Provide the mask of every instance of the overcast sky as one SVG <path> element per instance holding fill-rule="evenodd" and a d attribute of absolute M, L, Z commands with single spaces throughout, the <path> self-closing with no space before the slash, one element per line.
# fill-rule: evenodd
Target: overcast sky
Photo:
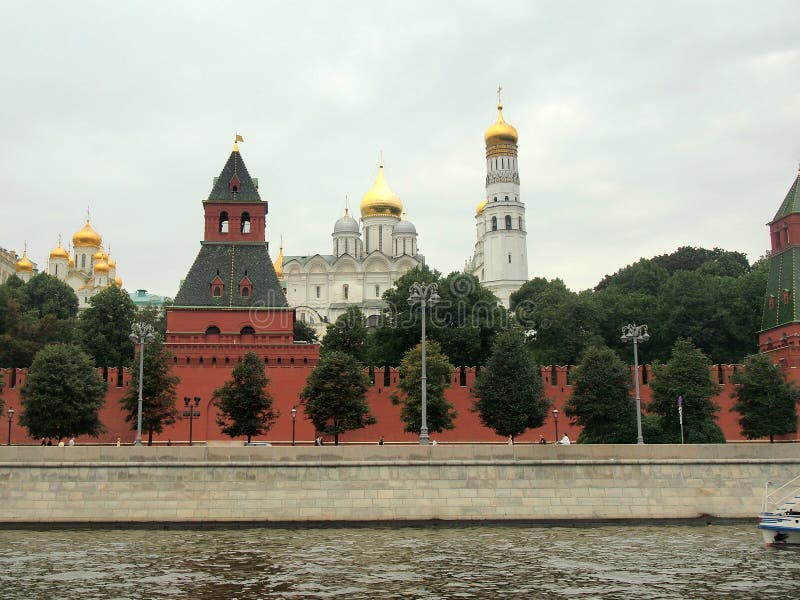
<path fill-rule="evenodd" d="M 562 278 L 574 291 L 594 286 L 604 275 L 634 261 L 689 245 L 739 250 L 755 261 L 769 245 L 766 227 L 796 176 L 800 154 L 800 8 L 796 2 L 536 2 L 505 0 L 501 2 L 4 2 L 0 31 L 3 88 L 0 115 L 0 246 L 20 252 L 27 239 L 30 257 L 43 269 L 60 233 L 67 243 L 84 222 L 88 205 L 93 224 L 112 251 L 125 287 L 173 296 L 196 256 L 203 230 L 202 203 L 228 157 L 235 132 L 242 134 L 241 154 L 269 204 L 267 236 L 274 259 L 282 233 L 286 254 L 330 253 L 333 223 L 342 214 L 346 194 L 355 210 L 374 180 L 381 150 L 388 183 L 402 199 L 429 265 L 445 273 L 462 268 L 475 243 L 474 208 L 485 196 L 484 130 L 496 119 L 496 87 L 502 82 L 505 118 L 518 129 L 521 197 L 527 207 L 529 275 Z"/>

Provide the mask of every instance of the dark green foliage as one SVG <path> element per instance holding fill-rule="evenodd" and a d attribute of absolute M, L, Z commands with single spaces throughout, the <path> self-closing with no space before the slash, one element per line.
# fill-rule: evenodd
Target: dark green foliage
<path fill-rule="evenodd" d="M 89 299 L 90 307 L 80 314 L 80 324 L 84 346 L 94 359 L 96 366 L 106 366 L 113 367 L 129 364 L 133 357 L 134 346 L 129 338 L 131 327 L 136 315 L 136 307 L 128 294 L 115 286 L 111 286 Z"/>
<path fill-rule="evenodd" d="M 320 350 L 321 356 L 330 352 L 341 352 L 353 356 L 359 363 L 364 364 L 367 358 L 367 337 L 366 320 L 362 311 L 357 307 L 349 307 L 344 314 L 338 317 L 334 323 L 328 325 L 326 332 L 322 340 Z"/>
<path fill-rule="evenodd" d="M 437 305 L 426 309 L 426 333 L 429 338 L 439 343 L 450 361 L 455 364 L 471 366 L 486 364 L 494 338 L 509 322 L 508 312 L 498 304 L 497 298 L 472 275 L 454 272 L 443 278 L 440 273 L 423 265 L 409 271 L 397 280 L 394 287 L 386 291 L 383 296 L 389 307 L 383 313 L 382 324 L 374 333 L 371 340 L 371 362 L 378 365 L 399 365 L 405 353 L 419 343 L 421 332 L 421 313 L 419 304 L 412 307 L 408 305 L 409 287 L 415 282 L 426 284 L 437 283 L 440 300 Z"/>
<path fill-rule="evenodd" d="M 23 304 L 28 311 L 35 311 L 39 316 L 52 315 L 55 319 L 64 320 L 75 317 L 78 311 L 78 299 L 71 287 L 57 278 L 45 273 L 39 273 L 31 278 L 21 289 L 21 295 L 23 299 Z"/>
<path fill-rule="evenodd" d="M 573 378 L 573 392 L 565 408 L 565 412 L 573 424 L 583 428 L 578 440 L 579 443 L 637 443 L 635 399 L 631 397 L 630 391 L 632 376 L 629 369 L 612 350 L 606 347 L 590 347 L 584 354 L 575 371 Z"/>
<path fill-rule="evenodd" d="M 537 366 L 525 348 L 524 338 L 520 330 L 510 329 L 498 335 L 493 345 L 486 369 L 482 369 L 473 387 L 473 393 L 477 398 L 474 404 L 474 410 L 478 412 L 483 425 L 492 429 L 497 435 L 516 437 L 528 429 L 540 427 L 544 421 L 550 404 L 544 395 L 542 380 Z"/>
<path fill-rule="evenodd" d="M 369 412 L 366 400 L 366 392 L 369 383 L 362 365 L 352 355 L 332 350 L 321 356 L 318 364 L 307 380 L 300 396 L 305 408 L 305 413 L 313 423 L 317 431 L 327 435 L 333 435 L 337 446 L 339 441 L 339 435 L 348 431 L 362 428 L 376 422 Z"/>
<path fill-rule="evenodd" d="M 166 338 L 166 310 L 168 306 L 167 302 L 162 306 L 149 305 L 141 307 L 137 307 L 134 318 L 134 321 L 149 325 L 153 328 L 153 330 L 162 340 Z"/>
<path fill-rule="evenodd" d="M 175 423 L 178 412 L 176 405 L 176 387 L 180 380 L 177 376 L 171 375 L 170 365 L 171 355 L 159 338 L 157 342 L 145 344 L 143 368 L 142 409 L 142 431 L 147 433 L 148 445 L 152 445 L 154 433 L 161 434 L 165 426 L 170 426 Z M 139 376 L 139 358 L 135 356 L 130 366 L 132 375 L 131 384 L 127 392 L 120 400 L 121 406 L 126 413 L 125 420 L 130 423 L 132 431 L 137 429 Z"/>
<path fill-rule="evenodd" d="M 733 395 L 737 400 L 733 408 L 742 415 L 739 421 L 743 435 L 750 439 L 768 436 L 773 443 L 775 435 L 797 432 L 797 404 L 800 391 L 794 383 L 787 381 L 785 373 L 780 366 L 773 363 L 767 355 L 759 354 L 751 356 L 745 361 L 744 370 L 734 374 L 732 380 L 737 386 Z"/>
<path fill-rule="evenodd" d="M 454 368 L 436 341 L 426 341 L 426 395 L 427 423 L 429 432 L 441 432 L 446 429 L 453 429 L 457 414 L 452 403 L 448 402 L 445 397 L 445 391 L 450 385 L 450 381 Z M 401 419 L 405 424 L 404 431 L 412 433 L 419 433 L 421 428 L 421 396 L 422 390 L 421 343 L 406 352 L 400 366 L 400 378 L 398 386 L 404 395 L 392 394 L 391 399 L 395 405 L 401 405 Z"/>
<path fill-rule="evenodd" d="M 214 405 L 219 411 L 217 422 L 223 433 L 231 437 L 247 436 L 248 443 L 256 436 L 266 433 L 272 426 L 279 415 L 273 408 L 273 398 L 267 390 L 269 380 L 264 371 L 264 365 L 255 353 L 247 353 L 242 360 L 233 368 L 232 379 L 213 392 Z"/>
<path fill-rule="evenodd" d="M 29 370 L 27 379 L 21 391 L 23 409 L 19 423 L 28 429 L 30 437 L 62 439 L 69 436 L 88 435 L 97 436 L 103 429 L 99 416 L 99 410 L 103 406 L 106 386 L 97 372 L 90 357 L 78 347 L 64 344 L 47 345 L 38 352 Z"/>
<path fill-rule="evenodd" d="M 318 336 L 314 328 L 302 321 L 295 320 L 293 327 L 293 338 L 295 342 L 305 342 L 310 344 L 314 344 L 318 343 Z"/>
<path fill-rule="evenodd" d="M 666 364 L 654 363 L 654 379 L 650 385 L 653 399 L 648 408 L 650 412 L 661 416 L 662 438 L 666 443 L 680 443 L 680 426 L 677 404 L 678 397 L 682 396 L 683 404 L 684 439 L 686 443 L 725 443 L 725 437 L 713 418 L 719 408 L 711 399 L 719 393 L 718 386 L 710 379 L 710 360 L 701 350 L 695 347 L 691 340 L 679 339 L 674 345 L 671 357 Z"/>

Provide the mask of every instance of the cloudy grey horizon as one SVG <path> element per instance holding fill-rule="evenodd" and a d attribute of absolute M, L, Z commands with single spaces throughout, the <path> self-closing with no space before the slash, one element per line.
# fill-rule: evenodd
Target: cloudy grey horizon
<path fill-rule="evenodd" d="M 800 85 L 800 18 L 793 2 L 509 2 L 498 4 L 471 2 L 306 2 L 302 4 L 263 2 L 38 2 L 6 4 L 0 43 L 5 58 L 0 175 L 3 187 L 0 247 L 27 253 L 42 271 L 61 234 L 65 246 L 83 225 L 88 207 L 92 223 L 115 258 L 124 286 L 173 297 L 198 252 L 203 232 L 203 203 L 229 154 L 235 133 L 242 134 L 241 154 L 269 207 L 266 235 L 274 260 L 282 235 L 285 255 L 330 254 L 332 225 L 343 213 L 346 195 L 353 213 L 374 181 L 381 152 L 387 181 L 402 200 L 428 265 L 444 273 L 462 269 L 475 245 L 475 207 L 485 196 L 484 130 L 496 120 L 496 86 L 503 84 L 504 118 L 518 129 L 521 196 L 527 210 L 529 276 L 560 277 L 573 290 L 587 289 L 625 265 L 687 245 L 742 251 L 754 262 L 770 245 L 767 228 L 798 172 Z"/>

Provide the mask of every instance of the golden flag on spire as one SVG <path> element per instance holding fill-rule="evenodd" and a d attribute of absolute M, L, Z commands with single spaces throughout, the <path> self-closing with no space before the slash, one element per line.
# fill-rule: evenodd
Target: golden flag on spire
<path fill-rule="evenodd" d="M 235 138 L 235 142 L 243 142 L 243 138 L 241 135 L 237 134 L 236 134 Z"/>

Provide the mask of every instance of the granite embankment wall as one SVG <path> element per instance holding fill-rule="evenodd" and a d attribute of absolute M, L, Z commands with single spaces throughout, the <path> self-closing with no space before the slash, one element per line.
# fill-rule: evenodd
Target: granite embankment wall
<path fill-rule="evenodd" d="M 443 520 L 507 520 L 658 519 L 709 517 L 754 519 L 760 509 L 765 481 L 784 482 L 800 473 L 800 444 L 738 444 L 706 446 L 486 445 L 303 447 L 0 447 L 0 521 L 7 526 L 14 523 L 258 522 Z"/>

